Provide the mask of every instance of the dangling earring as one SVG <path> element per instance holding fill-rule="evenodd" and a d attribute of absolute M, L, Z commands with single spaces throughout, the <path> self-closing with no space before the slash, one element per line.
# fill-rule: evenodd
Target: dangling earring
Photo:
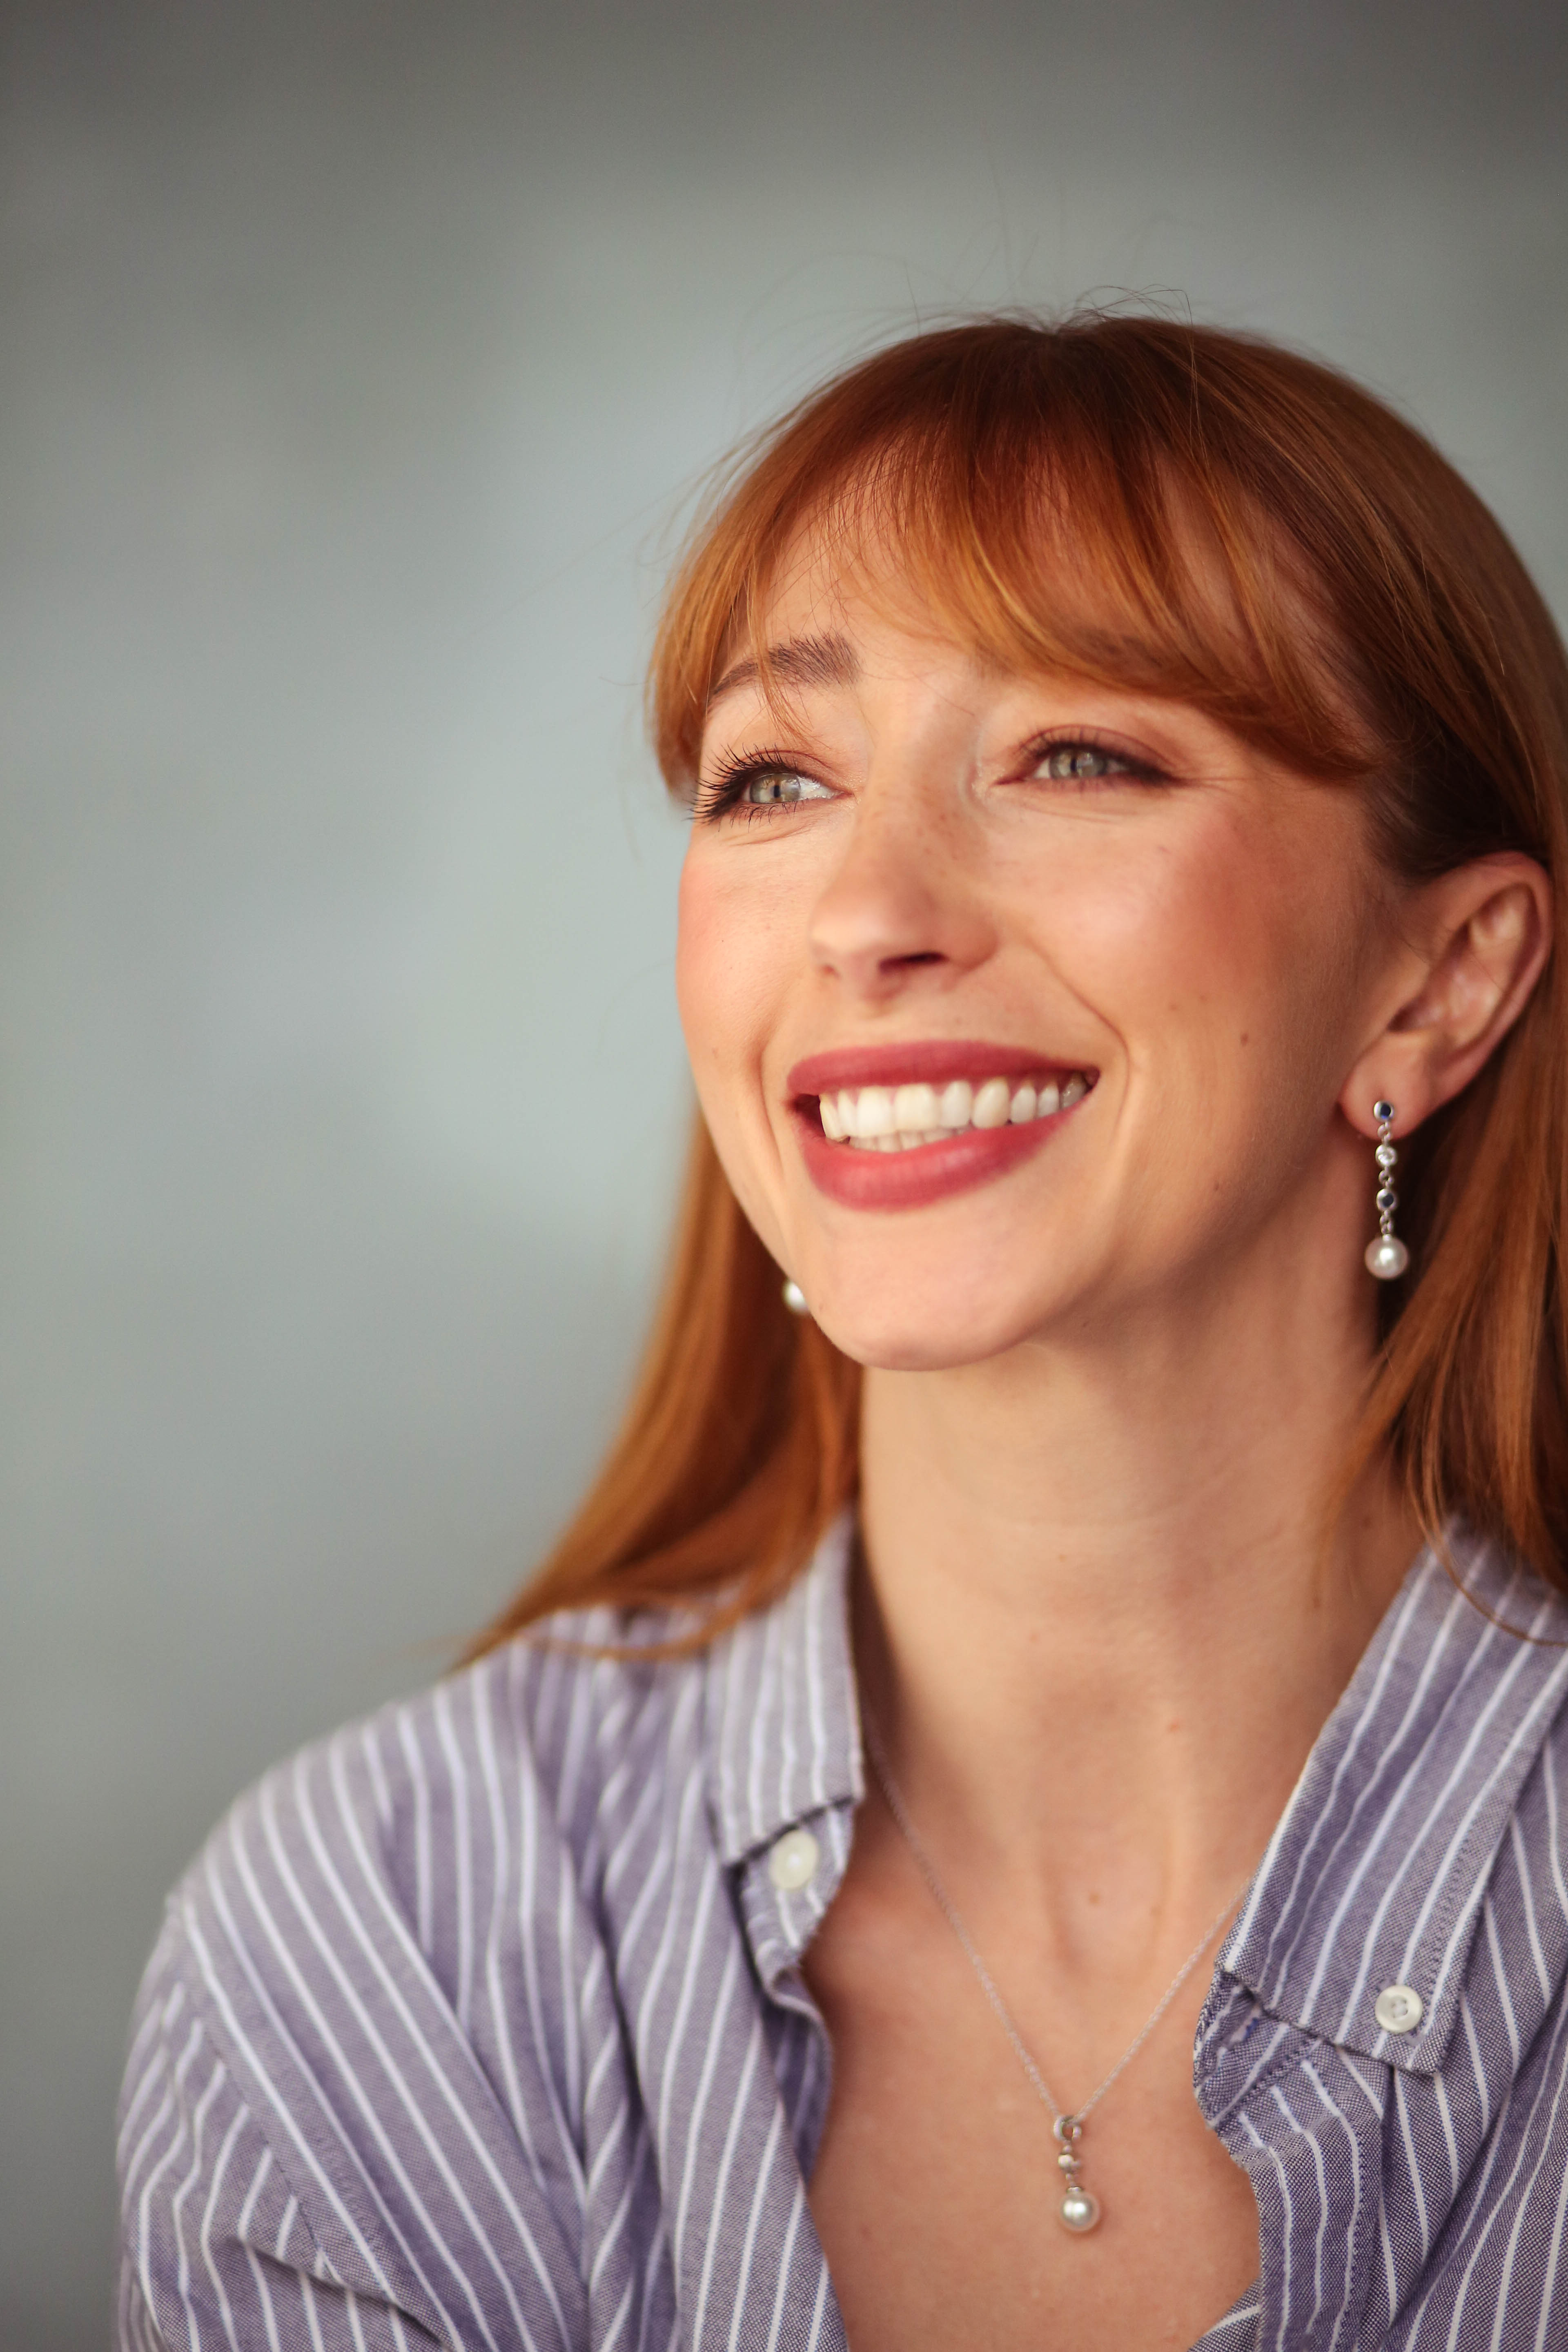
<path fill-rule="evenodd" d="M 808 1303 L 804 1292 L 793 1277 L 786 1277 L 782 1286 L 782 1295 L 784 1303 L 791 1312 L 798 1316 L 806 1316 L 809 1312 Z"/>
<path fill-rule="evenodd" d="M 1378 1123 L 1378 1140 L 1374 1155 L 1378 1170 L 1378 1186 L 1374 1202 L 1379 1215 L 1380 1232 L 1364 1252 L 1364 1264 L 1376 1278 L 1386 1281 L 1397 1278 L 1405 1273 L 1409 1264 L 1409 1250 L 1394 1234 L 1392 1225 L 1398 1197 L 1393 1184 L 1393 1172 L 1398 1155 L 1390 1139 L 1395 1107 L 1384 1099 L 1373 1104 L 1373 1115 Z"/>

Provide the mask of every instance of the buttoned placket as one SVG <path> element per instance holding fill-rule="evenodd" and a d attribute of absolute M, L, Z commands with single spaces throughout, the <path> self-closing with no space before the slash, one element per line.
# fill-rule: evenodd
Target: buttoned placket
<path fill-rule="evenodd" d="M 846 1515 L 825 1538 L 810 1569 L 762 1621 L 745 1621 L 714 1648 L 708 1665 L 707 1706 L 710 1801 L 719 1856 L 726 1867 L 760 1990 L 782 2093 L 790 2081 L 797 2095 L 785 2102 L 802 2175 L 809 2179 L 831 2095 L 832 2051 L 826 2027 L 805 1978 L 803 1958 L 843 1880 L 865 1781 L 848 1623 L 847 1588 L 853 1527 Z M 811 2047 L 810 2065 L 793 2067 L 789 2059 L 804 2035 Z"/>
<path fill-rule="evenodd" d="M 1478 1545 L 1455 1547 L 1468 1598 L 1430 1554 L 1415 1563 L 1313 1750 L 1216 1966 L 1194 2043 L 1194 2084 L 1201 2113 L 1253 2184 L 1259 2211 L 1263 2342 L 1289 2342 L 1295 2352 L 1341 2352 L 1357 2341 L 1377 2264 L 1380 2312 L 1397 2301 L 1396 2249 L 1410 2241 L 1408 2221 L 1383 2212 L 1384 2150 L 1397 2077 L 1434 2084 L 1456 2029 L 1468 1960 L 1494 1856 L 1546 1731 L 1568 1694 L 1563 1605 Z M 813 2036 L 822 2093 L 796 2147 L 807 2175 L 826 2106 L 831 2053 L 801 1961 L 843 1879 L 864 1780 L 846 1604 L 849 1531 L 842 1526 L 797 1588 L 713 1670 L 715 1825 L 761 1987 L 773 2011 Z M 803 1743 L 805 1712 L 816 1711 L 812 1741 Z M 1321 2287 L 1303 2290 L 1302 2263 Z"/>
<path fill-rule="evenodd" d="M 832 2098 L 834 2059 L 831 2039 L 803 1970 L 803 1958 L 841 1884 L 853 1834 L 855 1804 L 847 1801 L 784 1828 L 770 1845 L 748 1855 L 733 1872 L 741 1916 L 763 1994 L 764 2026 L 801 2179 L 811 2179 Z M 809 2063 L 790 2064 L 790 2044 L 803 2037 L 810 2049 Z M 842 2339 L 830 2329 L 824 2339 L 824 2352 Z"/>
<path fill-rule="evenodd" d="M 1258 2338 L 1310 2352 L 1358 2343 L 1375 2275 L 1381 2301 L 1397 2302 L 1395 2246 L 1411 2242 L 1409 2221 L 1384 2212 L 1384 2145 L 1400 2076 L 1441 2105 L 1440 2076 L 1458 2024 L 1467 1969 L 1494 1863 L 1546 1732 L 1568 1695 L 1561 1601 L 1455 1536 L 1456 1565 L 1467 1592 L 1429 1552 L 1415 1563 L 1313 1750 L 1218 1962 L 1194 2046 L 1194 2088 L 1204 2117 L 1251 2179 L 1259 2210 L 1263 2306 Z M 1304 2314 L 1291 2266 L 1302 2257 L 1300 2217 L 1310 2216 L 1312 2266 L 1334 2289 Z M 1373 1721 L 1391 1727 L 1376 1744 L 1363 1731 Z M 1521 2041 L 1540 2020 L 1520 2016 Z"/>

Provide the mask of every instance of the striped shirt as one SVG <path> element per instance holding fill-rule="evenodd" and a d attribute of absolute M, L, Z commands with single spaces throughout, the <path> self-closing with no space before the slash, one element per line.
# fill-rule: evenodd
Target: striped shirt
<path fill-rule="evenodd" d="M 121 2346 L 139 2351 L 370 2352 L 437 2345 L 470 2351 L 842 2352 L 846 2336 L 805 2192 L 830 2094 L 830 2048 L 800 1962 L 845 1870 L 864 1779 L 846 1611 L 847 1531 L 840 1527 L 787 1595 L 698 1655 L 672 1661 L 593 1657 L 579 1645 L 655 1637 L 664 1627 L 594 1612 L 558 1622 L 284 1764 L 238 1803 L 174 1895 L 142 1992 L 122 2103 Z M 1205 2351 L 1376 2346 L 1528 2352 L 1568 2344 L 1568 1606 L 1476 1544 L 1460 1546 L 1466 1598 L 1429 1553 L 1417 1559 L 1315 1747 L 1216 1965 L 1194 2048 L 1200 2110 L 1256 2190 L 1260 2280 L 1204 2339 Z"/>

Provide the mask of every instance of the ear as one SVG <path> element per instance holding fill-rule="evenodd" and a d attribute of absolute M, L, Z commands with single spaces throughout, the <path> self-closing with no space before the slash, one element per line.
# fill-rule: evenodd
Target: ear
<path fill-rule="evenodd" d="M 1552 894 L 1550 880 L 1539 864 L 1521 855 L 1506 854 L 1474 861 L 1412 891 L 1401 905 L 1397 924 L 1401 940 L 1385 976 L 1383 1024 L 1353 1066 L 1339 1101 L 1352 1127 L 1370 1137 L 1377 1130 L 1371 1106 L 1383 1097 L 1395 1105 L 1394 1132 L 1407 1133 L 1468 1084 L 1518 1018 L 1544 967 L 1552 944 Z"/>

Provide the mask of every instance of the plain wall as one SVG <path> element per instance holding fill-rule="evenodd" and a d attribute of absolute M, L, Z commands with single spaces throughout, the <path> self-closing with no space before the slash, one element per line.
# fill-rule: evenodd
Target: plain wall
<path fill-rule="evenodd" d="M 111 2241 L 110 2117 L 131 1999 L 167 1885 L 230 1796 L 279 1751 L 431 1674 L 522 1574 L 570 1504 L 611 1423 L 647 1309 L 687 1112 L 669 970 L 680 823 L 663 809 L 638 730 L 638 679 L 660 568 L 700 469 L 845 353 L 955 310 L 1130 292 L 1287 338 L 1344 363 L 1419 419 L 1492 500 L 1561 612 L 1568 602 L 1568 169 L 1561 5 L 997 5 L 700 6 L 256 0 L 94 8 L 43 0 L 0 10 L 0 2345 L 77 2352 L 103 2341 Z"/>

